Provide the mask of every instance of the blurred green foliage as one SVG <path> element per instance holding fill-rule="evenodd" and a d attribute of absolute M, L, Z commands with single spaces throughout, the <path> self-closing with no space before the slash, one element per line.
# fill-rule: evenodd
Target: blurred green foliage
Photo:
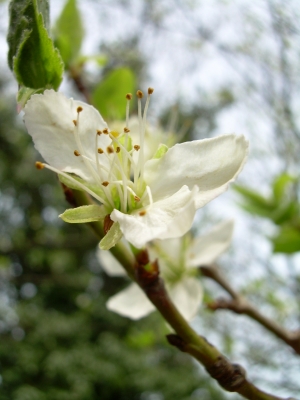
<path fill-rule="evenodd" d="M 243 186 L 235 185 L 235 189 L 242 197 L 241 207 L 251 214 L 266 218 L 278 226 L 278 231 L 276 235 L 271 238 L 274 252 L 291 253 L 300 251 L 300 207 L 298 195 L 298 179 L 293 176 L 283 173 L 275 178 L 271 186 L 271 195 L 267 197 L 262 195 L 260 192 Z"/>
<path fill-rule="evenodd" d="M 118 68 L 111 71 L 96 85 L 92 94 L 92 103 L 100 112 L 104 119 L 117 119 L 121 120 L 125 118 L 126 112 L 126 103 L 125 96 L 126 94 L 135 92 L 136 87 L 135 78 L 132 70 L 126 67 Z"/>
<path fill-rule="evenodd" d="M 68 0 L 65 5 L 55 25 L 54 30 L 55 44 L 59 50 L 66 67 L 67 68 L 74 62 L 79 55 L 82 43 L 84 36 L 84 30 L 81 18 L 80 13 L 77 7 L 76 0 Z"/>

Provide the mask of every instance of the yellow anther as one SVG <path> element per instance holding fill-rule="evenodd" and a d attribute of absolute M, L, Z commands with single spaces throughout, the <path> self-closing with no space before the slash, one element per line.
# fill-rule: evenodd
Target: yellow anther
<path fill-rule="evenodd" d="M 42 162 L 37 161 L 35 164 L 36 168 L 39 170 L 43 169 L 45 166 Z"/>
<path fill-rule="evenodd" d="M 116 148 L 116 153 L 119 153 L 121 149 L 119 146 L 117 147 Z"/>
<path fill-rule="evenodd" d="M 97 151 L 99 154 L 103 154 L 104 152 L 102 148 L 98 148 Z"/>
<path fill-rule="evenodd" d="M 102 133 L 102 131 L 101 130 L 97 130 L 97 134 L 99 137 Z"/>
<path fill-rule="evenodd" d="M 130 131 L 131 130 L 126 127 L 124 129 L 124 130 L 125 133 L 129 133 Z"/>
<path fill-rule="evenodd" d="M 134 145 L 133 147 L 137 152 L 140 148 L 140 146 L 138 145 Z"/>
<path fill-rule="evenodd" d="M 80 154 L 78 150 L 75 150 L 74 153 L 74 155 L 78 157 L 79 155 L 80 157 Z"/>
<path fill-rule="evenodd" d="M 77 125 L 77 121 L 75 120 L 73 120 L 73 123 L 76 127 Z"/>
<path fill-rule="evenodd" d="M 148 89 L 148 94 L 151 95 L 154 91 L 154 89 L 150 87 Z"/>
<path fill-rule="evenodd" d="M 77 109 L 77 113 L 79 113 L 83 111 L 83 109 L 80 105 Z"/>
<path fill-rule="evenodd" d="M 136 196 L 134 196 L 134 200 L 137 202 L 141 201 L 140 200 L 140 197 Z"/>
<path fill-rule="evenodd" d="M 132 98 L 132 94 L 131 93 L 127 93 L 126 96 L 126 97 L 127 100 L 131 100 Z"/>
<path fill-rule="evenodd" d="M 107 149 L 107 153 L 110 154 L 114 153 L 114 149 L 110 146 L 108 146 Z"/>
<path fill-rule="evenodd" d="M 140 211 L 139 214 L 141 216 L 147 215 L 146 214 L 146 210 L 142 210 L 144 211 Z"/>
<path fill-rule="evenodd" d="M 109 133 L 107 128 L 105 128 L 104 130 L 103 128 L 103 133 L 106 134 L 108 134 Z"/>
<path fill-rule="evenodd" d="M 139 89 L 136 93 L 137 97 L 141 99 L 142 97 L 143 99 L 143 95 L 144 96 L 142 91 L 140 90 Z"/>
<path fill-rule="evenodd" d="M 102 185 L 106 187 L 110 184 L 109 183 L 108 181 L 104 181 L 103 183 L 102 181 Z"/>

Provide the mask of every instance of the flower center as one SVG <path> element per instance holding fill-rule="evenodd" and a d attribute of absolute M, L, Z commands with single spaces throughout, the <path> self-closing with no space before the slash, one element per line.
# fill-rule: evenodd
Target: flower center
<path fill-rule="evenodd" d="M 70 175 L 56 169 L 46 164 L 44 166 L 68 178 L 90 194 L 104 205 L 107 209 L 108 215 L 113 209 L 117 209 L 125 213 L 129 213 L 136 209 L 140 209 L 153 202 L 150 188 L 146 184 L 144 180 L 144 148 L 145 144 L 144 139 L 146 128 L 146 119 L 151 96 L 153 89 L 149 88 L 144 110 L 142 113 L 142 105 L 143 91 L 137 90 L 138 107 L 139 135 L 139 144 L 133 144 L 130 134 L 129 117 L 130 102 L 133 96 L 130 93 L 126 95 L 126 122 L 122 133 L 112 131 L 107 128 L 95 131 L 95 147 L 94 154 L 90 153 L 88 148 L 85 148 L 82 131 L 82 119 L 85 118 L 84 111 L 84 106 L 77 107 L 77 119 L 73 120 L 74 128 L 74 136 L 77 148 L 74 148 L 73 152 L 75 157 L 80 157 L 92 178 L 93 184 L 85 182 L 80 182 Z M 135 151 L 138 153 L 138 157 L 134 156 Z"/>

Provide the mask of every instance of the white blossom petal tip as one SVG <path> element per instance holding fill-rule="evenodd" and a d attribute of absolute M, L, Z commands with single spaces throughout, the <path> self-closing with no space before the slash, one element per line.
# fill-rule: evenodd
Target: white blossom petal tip
<path fill-rule="evenodd" d="M 55 168 L 62 171 L 74 173 L 87 181 L 94 181 L 94 177 L 83 158 L 75 154 L 82 154 L 82 149 L 84 148 L 85 157 L 94 157 L 95 150 L 95 135 L 97 130 L 102 130 L 108 127 L 101 116 L 95 108 L 83 102 L 74 100 L 72 98 L 68 99 L 61 93 L 51 90 L 47 90 L 42 94 L 37 94 L 33 95 L 24 108 L 24 122 L 29 133 L 32 137 L 36 148 L 43 157 L 45 161 Z M 78 122 L 78 110 L 81 110 L 82 118 L 80 118 L 80 135 L 76 125 Z M 107 146 L 110 141 L 105 137 L 102 146 Z M 78 140 L 80 136 L 80 144 Z"/>
<path fill-rule="evenodd" d="M 194 239 L 191 246 L 189 248 L 187 254 L 187 263 L 188 267 L 197 267 L 205 265 L 209 266 L 210 265 L 215 262 L 218 257 L 228 249 L 231 244 L 234 226 L 234 220 L 229 220 L 221 223 L 215 226 L 206 234 Z"/>
<path fill-rule="evenodd" d="M 127 276 L 126 272 L 122 266 L 118 261 L 112 254 L 110 251 L 102 250 L 98 249 L 97 252 L 97 257 L 103 270 L 107 273 L 107 275 L 114 277 L 123 277 Z"/>
<path fill-rule="evenodd" d="M 196 185 L 199 189 L 196 205 L 200 208 L 226 190 L 230 182 L 233 182 L 242 169 L 246 161 L 248 152 L 248 141 L 241 135 L 228 134 L 209 139 L 199 140 L 178 144 L 169 149 L 163 158 L 156 160 L 149 160 L 145 166 L 145 178 L 152 191 L 153 199 L 157 196 L 167 196 L 174 192 L 184 185 L 187 185 L 190 189 Z M 159 179 L 162 175 L 165 179 Z"/>
<path fill-rule="evenodd" d="M 123 316 L 136 320 L 146 316 L 155 310 L 155 308 L 137 284 L 133 283 L 122 291 L 111 297 L 106 304 L 108 309 L 117 313 Z"/>
<path fill-rule="evenodd" d="M 185 276 L 181 281 L 174 285 L 169 288 L 169 292 L 170 296 L 174 303 L 185 318 L 189 321 L 193 319 L 196 315 L 202 302 L 203 296 L 203 291 L 201 283 L 195 278 Z"/>

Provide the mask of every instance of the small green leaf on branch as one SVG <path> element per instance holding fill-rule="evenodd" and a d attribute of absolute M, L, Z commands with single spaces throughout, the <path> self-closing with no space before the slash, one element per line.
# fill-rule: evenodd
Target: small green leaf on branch
<path fill-rule="evenodd" d="M 123 67 L 114 70 L 107 75 L 96 87 L 92 96 L 94 106 L 99 110 L 104 119 L 124 119 L 126 112 L 126 100 L 123 94 L 135 92 L 135 80 L 133 72 L 128 68 Z"/>
<path fill-rule="evenodd" d="M 81 206 L 73 209 L 69 209 L 59 216 L 61 218 L 66 222 L 71 223 L 84 223 L 96 221 L 103 220 L 105 216 L 107 213 L 104 208 L 103 206 L 93 205 L 88 205 L 84 206 Z"/>
<path fill-rule="evenodd" d="M 288 253 L 292 253 L 300 251 L 300 232 L 298 229 L 291 227 L 286 226 L 282 228 L 279 233 L 275 238 L 272 238 L 273 246 L 273 251 L 275 252 Z"/>
<path fill-rule="evenodd" d="M 67 1 L 57 21 L 54 29 L 55 43 L 59 50 L 62 58 L 66 66 L 72 63 L 76 59 L 78 58 L 84 36 L 84 30 L 82 22 L 80 13 L 78 9 L 76 0 L 67 0 Z"/>
<path fill-rule="evenodd" d="M 104 237 L 100 242 L 100 249 L 103 250 L 108 250 L 117 244 L 122 237 L 123 235 L 122 230 L 121 232 L 120 226 L 118 222 L 114 222 L 113 224 L 107 233 Z"/>

